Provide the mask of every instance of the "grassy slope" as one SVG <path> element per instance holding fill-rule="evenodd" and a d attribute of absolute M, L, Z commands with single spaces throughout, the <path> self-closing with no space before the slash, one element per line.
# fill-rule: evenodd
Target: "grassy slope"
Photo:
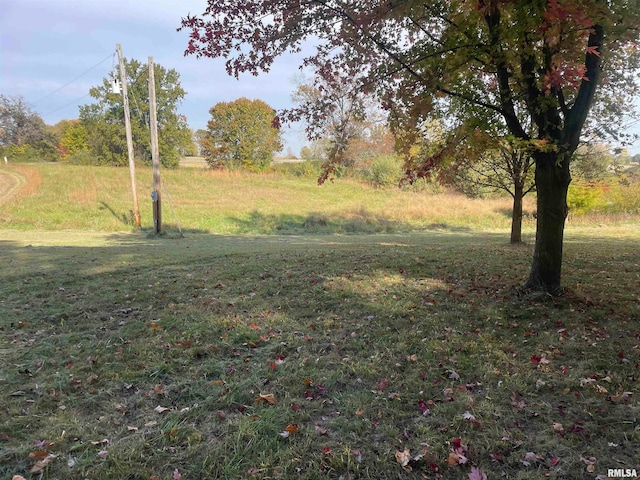
<path fill-rule="evenodd" d="M 527 272 L 532 247 L 507 245 L 505 233 L 449 231 L 397 235 L 307 236 L 228 236 L 187 234 L 186 238 L 157 238 L 138 233 L 0 231 L 0 354 L 3 391 L 0 401 L 0 479 L 25 475 L 45 457 L 44 478 L 170 479 L 176 471 L 184 478 L 465 478 L 476 465 L 493 478 L 594 478 L 612 468 L 638 468 L 637 446 L 640 441 L 637 394 L 640 363 L 638 226 L 610 228 L 569 229 L 566 242 L 565 297 L 554 299 L 518 296 L 515 291 Z M 412 460 L 404 470 L 395 455 L 409 450 Z"/>
<path fill-rule="evenodd" d="M 429 195 L 395 190 L 377 190 L 344 179 L 318 186 L 314 179 L 302 179 L 271 174 L 249 175 L 188 168 L 163 172 L 163 218 L 167 229 L 176 228 L 176 219 L 184 230 L 226 234 L 249 233 L 337 233 L 407 231 L 432 227 L 465 228 L 506 228 L 509 224 L 509 200 L 471 201 L 455 195 Z M 127 169 L 51 165 L 8 166 L 29 179 L 20 196 L 6 203 L 0 212 L 0 227 L 14 229 L 90 229 L 104 231 L 126 231 L 132 228 L 130 211 L 132 207 L 129 173 Z M 137 188 L 144 228 L 152 228 L 151 199 L 151 170 L 143 168 L 137 168 Z"/>

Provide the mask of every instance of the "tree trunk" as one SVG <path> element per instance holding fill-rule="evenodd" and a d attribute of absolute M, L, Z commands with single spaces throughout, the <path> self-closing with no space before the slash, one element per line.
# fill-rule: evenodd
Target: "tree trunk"
<path fill-rule="evenodd" d="M 510 242 L 514 244 L 522 242 L 522 227 L 523 205 L 523 187 L 517 181 L 514 187 L 513 204 Z"/>
<path fill-rule="evenodd" d="M 555 296 L 561 292 L 561 274 L 563 247 L 563 237 L 565 221 L 568 212 L 567 199 L 567 193 L 571 178 L 569 170 L 569 155 L 556 152 L 541 152 L 536 155 L 536 170 L 535 174 L 537 194 L 537 227 L 535 247 L 530 275 L 525 285 L 525 289 L 545 292 Z"/>

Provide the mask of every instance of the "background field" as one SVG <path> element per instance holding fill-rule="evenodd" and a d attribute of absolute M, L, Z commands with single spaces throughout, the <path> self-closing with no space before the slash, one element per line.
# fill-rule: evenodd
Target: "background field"
<path fill-rule="evenodd" d="M 352 180 L 341 179 L 318 186 L 315 179 L 275 173 L 253 174 L 223 171 L 213 171 L 197 167 L 163 171 L 163 217 L 168 231 L 175 230 L 178 223 L 186 230 L 224 234 L 253 233 L 267 234 L 282 233 L 367 233 L 400 232 L 439 228 L 487 229 L 508 228 L 510 219 L 510 199 L 470 200 L 458 194 L 431 194 L 395 189 L 377 189 Z M 26 179 L 19 195 L 5 202 L 0 211 L 0 225 L 6 229 L 71 229 L 109 231 L 131 231 L 132 225 L 131 211 L 133 207 L 129 171 L 123 168 L 69 166 L 57 164 L 8 166 L 5 170 L 22 175 Z M 152 228 L 151 198 L 152 178 L 151 169 L 138 167 L 136 171 L 138 195 L 144 229 Z M 530 229 L 533 225 L 533 218 L 525 223 Z M 528 214 L 534 210 L 529 204 Z"/>
<path fill-rule="evenodd" d="M 172 226 L 163 237 L 150 234 L 150 208 L 143 207 L 144 232 L 134 232 L 127 216 L 130 202 L 128 171 L 55 165 L 9 166 L 26 179 L 18 194 L 2 203 L 0 239 L 0 478 L 138 479 L 273 478 L 467 479 L 476 467 L 493 479 L 604 478 L 609 468 L 639 468 L 640 276 L 637 223 L 569 222 L 565 249 L 564 294 L 560 299 L 518 294 L 531 260 L 531 244 L 508 245 L 508 201 L 469 201 L 454 195 L 378 190 L 342 180 L 318 188 L 313 181 L 271 174 L 255 176 L 186 169 L 165 174 L 184 238 Z M 151 189 L 141 181 L 151 172 L 139 168 L 140 192 Z"/>

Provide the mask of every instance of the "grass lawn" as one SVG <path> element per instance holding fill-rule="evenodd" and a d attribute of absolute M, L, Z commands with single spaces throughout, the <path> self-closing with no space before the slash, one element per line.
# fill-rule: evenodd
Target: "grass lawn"
<path fill-rule="evenodd" d="M 294 234 L 298 224 L 284 235 L 262 234 L 254 222 L 245 235 L 195 233 L 185 228 L 184 238 L 105 228 L 55 231 L 43 205 L 43 230 L 6 222 L 0 240 L 0 478 L 93 479 L 340 479 L 487 478 L 492 479 L 605 478 L 609 469 L 640 469 L 640 427 L 638 393 L 640 373 L 640 227 L 632 225 L 568 228 L 565 248 L 564 295 L 558 298 L 517 294 L 529 268 L 532 245 L 510 246 L 507 231 L 478 221 L 470 228 L 419 229 L 417 216 L 407 232 L 340 235 Z M 40 198 L 41 187 L 32 187 L 4 205 L 3 218 L 15 218 L 29 196 Z M 387 192 L 376 193 L 367 208 L 389 221 L 393 211 L 373 205 L 406 201 Z M 280 218 L 287 210 L 271 201 L 270 207 Z M 50 174 L 37 168 L 44 186 Z"/>

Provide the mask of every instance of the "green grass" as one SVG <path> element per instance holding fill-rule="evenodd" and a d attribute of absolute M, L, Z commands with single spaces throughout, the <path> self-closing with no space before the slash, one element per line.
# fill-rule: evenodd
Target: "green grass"
<path fill-rule="evenodd" d="M 503 229 L 509 227 L 510 203 L 507 198 L 486 201 L 472 200 L 453 194 L 429 195 L 424 193 L 391 189 L 376 189 L 351 180 L 341 179 L 318 186 L 316 180 L 275 173 L 251 174 L 212 171 L 199 168 L 181 168 L 162 172 L 163 223 L 167 232 L 176 232 L 178 224 L 184 231 L 226 234 L 372 233 L 405 232 L 428 229 Z M 25 177 L 26 181 L 19 196 L 5 202 L 0 211 L 0 228 L 11 229 L 129 231 L 133 228 L 132 215 L 133 203 L 128 169 L 122 168 L 73 166 L 57 164 L 8 165 L 9 170 Z M 136 171 L 137 188 L 143 228 L 152 230 L 151 169 L 138 167 Z M 533 223 L 530 216 L 525 228 L 532 229 Z"/>
<path fill-rule="evenodd" d="M 409 223 L 412 233 L 316 235 L 298 226 L 285 231 L 290 235 L 261 235 L 258 221 L 250 224 L 249 235 L 196 234 L 155 236 L 126 227 L 104 228 L 103 217 L 88 226 L 78 218 L 73 230 L 55 231 L 51 219 L 58 206 L 40 190 L 55 183 L 55 166 L 36 167 L 42 181 L 3 205 L 3 220 L 22 208 L 22 216 L 32 218 L 37 205 L 44 221 L 37 230 L 26 221 L 0 233 L 0 478 L 98 479 L 245 478 L 466 479 L 474 466 L 493 478 L 532 479 L 555 478 L 592 479 L 612 468 L 640 468 L 638 404 L 640 326 L 638 245 L 640 229 L 637 225 L 567 227 L 564 276 L 565 294 L 558 298 L 519 295 L 518 289 L 527 274 L 533 246 L 510 246 L 507 230 L 482 231 L 483 222 L 417 232 L 420 222 Z M 222 179 L 194 169 L 190 194 L 197 195 L 199 174 L 229 194 L 245 200 L 281 187 L 290 210 L 272 200 L 260 212 L 281 218 L 292 210 L 304 218 L 304 198 L 324 189 L 286 179 L 231 176 Z M 400 193 L 364 189 L 355 193 L 353 185 L 327 197 L 338 213 L 324 213 L 335 230 L 351 205 L 363 204 L 388 222 L 397 214 L 388 206 L 407 199 Z M 90 210 L 102 195 L 118 190 L 97 169 L 95 185 L 104 184 L 103 192 L 84 206 Z M 403 470 L 395 455 L 408 450 L 412 459 Z M 91 184 L 91 170 L 64 169 L 64 178 L 81 171 Z M 464 207 L 490 213 L 491 203 Z M 106 169 L 113 178 L 128 172 Z M 309 211 L 322 211 L 320 205 L 310 202 Z M 213 211 L 232 208 L 221 202 Z"/>
<path fill-rule="evenodd" d="M 593 478 L 582 458 L 597 458 L 594 476 L 612 468 L 637 468 L 638 423 L 638 277 L 637 230 L 618 237 L 568 236 L 565 296 L 558 299 L 520 297 L 515 293 L 527 270 L 531 247 L 509 247 L 501 235 L 448 233 L 370 236 L 238 237 L 191 235 L 183 239 L 149 238 L 139 234 L 81 234 L 68 240 L 66 233 L 4 232 L 0 260 L 0 316 L 3 396 L 0 408 L 0 479 L 28 473 L 41 451 L 56 455 L 44 472 L 44 478 L 170 478 L 176 469 L 186 478 L 406 478 L 421 477 L 465 478 L 474 464 L 494 478 Z M 394 453 L 408 448 L 413 455 L 424 454 L 409 474 L 396 462 Z M 446 465 L 457 438 L 468 448 L 466 465 Z M 299 429 L 286 438 L 280 435 L 292 423 Z M 272 393 L 278 404 L 257 400 Z M 463 418 L 468 411 L 478 422 Z"/>

